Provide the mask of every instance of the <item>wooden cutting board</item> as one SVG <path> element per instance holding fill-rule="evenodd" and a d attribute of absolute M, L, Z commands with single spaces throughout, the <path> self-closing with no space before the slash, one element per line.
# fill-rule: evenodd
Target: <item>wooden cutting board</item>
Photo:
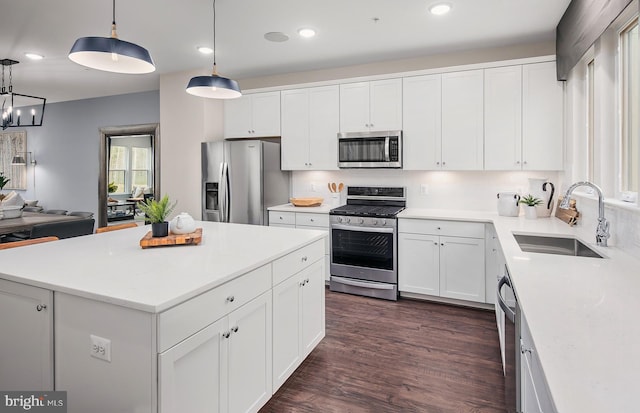
<path fill-rule="evenodd" d="M 150 230 L 140 241 L 140 246 L 144 249 L 151 247 L 153 247 L 183 245 L 199 245 L 202 239 L 202 228 L 197 228 L 195 232 L 184 234 L 170 234 L 165 237 L 153 237 Z"/>
<path fill-rule="evenodd" d="M 564 209 L 560 208 L 560 204 L 563 198 L 564 197 L 558 197 L 557 205 L 556 207 L 555 216 L 565 222 L 571 226 L 575 225 L 580 215 L 576 208 L 576 203 L 575 199 L 571 199 L 569 209 Z"/>

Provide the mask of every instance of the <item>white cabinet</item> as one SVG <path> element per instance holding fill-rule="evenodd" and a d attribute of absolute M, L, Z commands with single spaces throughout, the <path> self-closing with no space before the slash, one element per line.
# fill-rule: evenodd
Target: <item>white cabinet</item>
<path fill-rule="evenodd" d="M 448 298 L 479 302 L 485 302 L 485 273 L 484 224 L 451 221 L 400 219 L 398 244 L 399 258 L 399 291 L 432 295 Z"/>
<path fill-rule="evenodd" d="M 554 413 L 557 411 L 553 402 L 531 335 L 525 316 L 521 314 L 520 364 L 521 368 L 521 383 L 520 396 L 522 411 L 524 413 Z"/>
<path fill-rule="evenodd" d="M 563 82 L 556 81 L 556 63 L 554 61 L 527 65 L 523 65 L 523 97 L 522 101 L 523 119 L 522 170 L 563 170 L 563 95 Z"/>
<path fill-rule="evenodd" d="M 440 169 L 441 157 L 441 83 L 442 75 L 436 74 L 423 76 L 409 77 L 403 79 L 403 169 L 412 170 L 423 170 Z"/>
<path fill-rule="evenodd" d="M 280 127 L 280 91 L 250 94 L 244 95 L 237 99 L 224 100 L 224 138 L 280 136 L 281 132 Z"/>
<path fill-rule="evenodd" d="M 485 143 L 484 154 L 485 170 L 512 170 L 521 169 L 522 161 L 522 65 L 516 65 L 489 69 L 485 69 L 484 78 L 484 105 L 485 109 L 484 118 L 484 139 Z"/>
<path fill-rule="evenodd" d="M 324 239 L 325 249 L 324 261 L 325 275 L 325 280 L 330 280 L 330 242 L 329 217 L 328 213 L 301 213 L 281 211 L 269 211 L 269 226 L 317 230 L 321 230 L 326 232 L 328 236 Z"/>
<path fill-rule="evenodd" d="M 183 411 L 196 412 L 256 412 L 272 396 L 272 301 L 271 292 L 267 292 L 253 300 L 166 351 L 158 355 L 159 383 L 159 412 L 179 412 Z"/>
<path fill-rule="evenodd" d="M 447 170 L 483 170 L 483 70 L 472 70 L 459 72 L 446 73 L 442 75 L 442 144 L 441 163 L 435 165 Z"/>
<path fill-rule="evenodd" d="M 26 390 L 41 391 L 53 390 L 53 292 L 44 289 L 4 280 L 0 280 L 0 349 L 0 388 L 4 391 L 22 391 Z"/>
<path fill-rule="evenodd" d="M 402 130 L 402 79 L 398 78 L 377 81 L 340 84 L 340 132 L 348 132 Z"/>
<path fill-rule="evenodd" d="M 328 170 L 337 169 L 337 134 L 339 130 L 339 88 L 336 84 L 331 86 L 283 91 L 281 95 L 282 170 Z"/>
<path fill-rule="evenodd" d="M 563 166 L 563 83 L 557 81 L 555 75 L 555 62 L 540 63 L 485 69 L 485 170 L 561 170 Z"/>
<path fill-rule="evenodd" d="M 317 344 L 321 341 L 325 334 L 324 296 L 325 292 L 324 273 L 324 260 L 320 259 L 315 262 L 305 269 L 287 279 L 273 288 L 273 312 L 274 316 L 273 331 L 273 389 L 274 393 L 287 379 Z"/>

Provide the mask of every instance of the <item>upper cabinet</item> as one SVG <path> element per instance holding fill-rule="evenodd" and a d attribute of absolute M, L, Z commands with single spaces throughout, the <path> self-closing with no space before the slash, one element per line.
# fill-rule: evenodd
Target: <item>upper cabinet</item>
<path fill-rule="evenodd" d="M 282 152 L 282 170 L 330 170 L 337 169 L 337 135 L 339 128 L 339 88 L 336 84 L 331 86 L 290 90 L 283 91 L 281 96 L 282 122 L 281 148 Z"/>
<path fill-rule="evenodd" d="M 250 94 L 244 95 L 237 99 L 226 100 L 224 103 L 224 138 L 280 136 L 280 91 L 275 92 L 270 92 Z"/>
<path fill-rule="evenodd" d="M 563 166 L 563 83 L 556 80 L 555 61 L 531 64 L 485 69 L 485 170 L 561 170 Z"/>
<path fill-rule="evenodd" d="M 402 78 L 375 81 L 340 84 L 340 132 L 352 132 L 394 130 L 402 130 Z"/>
<path fill-rule="evenodd" d="M 542 63 L 523 65 L 523 117 L 522 170 L 563 170 L 563 149 L 564 145 L 563 132 L 563 109 L 564 83 L 556 80 L 556 62 L 546 62 Z"/>
<path fill-rule="evenodd" d="M 442 74 L 442 128 L 441 163 L 436 162 L 436 167 L 440 166 L 444 170 L 483 170 L 483 70 L 472 70 L 459 72 L 448 73 Z"/>
<path fill-rule="evenodd" d="M 403 169 L 417 170 L 440 169 L 441 157 L 441 84 L 442 74 L 429 75 L 403 78 Z"/>

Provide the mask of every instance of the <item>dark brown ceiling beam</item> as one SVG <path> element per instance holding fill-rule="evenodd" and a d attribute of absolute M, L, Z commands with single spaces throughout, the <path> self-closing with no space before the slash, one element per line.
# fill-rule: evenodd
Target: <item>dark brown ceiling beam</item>
<path fill-rule="evenodd" d="M 557 80 L 567 80 L 568 74 L 585 53 L 629 4 L 633 0 L 572 0 L 556 28 L 556 46 Z"/>

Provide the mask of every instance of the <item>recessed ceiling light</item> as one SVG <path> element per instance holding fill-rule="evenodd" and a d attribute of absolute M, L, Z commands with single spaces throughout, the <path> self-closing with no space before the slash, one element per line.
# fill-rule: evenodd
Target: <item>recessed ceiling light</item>
<path fill-rule="evenodd" d="M 213 53 L 213 49 L 209 47 L 203 46 L 198 46 L 197 49 L 200 53 L 207 55 Z"/>
<path fill-rule="evenodd" d="M 316 34 L 315 30 L 314 30 L 310 28 L 302 28 L 298 30 L 298 33 L 301 37 L 308 38 L 314 37 Z"/>
<path fill-rule="evenodd" d="M 435 4 L 429 7 L 429 10 L 432 14 L 437 15 L 443 15 L 448 13 L 451 9 L 451 5 L 446 3 L 438 3 L 440 4 Z"/>
<path fill-rule="evenodd" d="M 28 52 L 24 53 L 24 55 L 28 58 L 32 60 L 41 60 L 45 57 L 44 56 L 39 54 Z"/>
<path fill-rule="evenodd" d="M 288 40 L 289 38 L 287 35 L 281 32 L 269 32 L 264 35 L 265 39 L 269 41 L 276 42 L 284 42 Z"/>

